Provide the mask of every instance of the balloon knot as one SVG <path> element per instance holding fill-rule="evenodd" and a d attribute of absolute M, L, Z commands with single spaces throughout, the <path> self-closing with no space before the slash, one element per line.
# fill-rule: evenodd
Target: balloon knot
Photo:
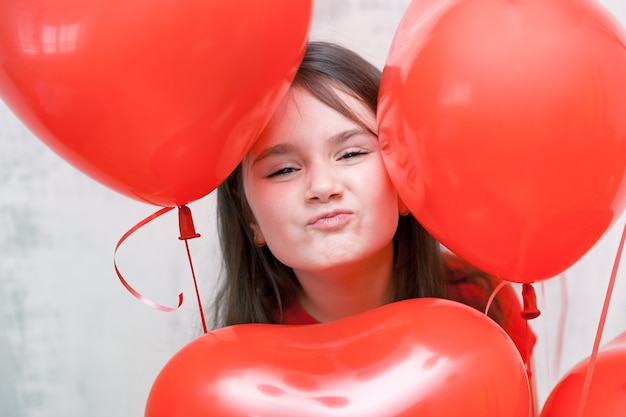
<path fill-rule="evenodd" d="M 535 290 L 531 284 L 525 283 L 522 288 L 523 310 L 521 313 L 521 317 L 526 320 L 536 319 L 541 313 L 537 306 L 537 300 Z"/>
<path fill-rule="evenodd" d="M 179 206 L 179 225 L 180 233 L 179 240 L 186 240 L 196 238 L 201 236 L 196 232 L 193 221 L 191 211 L 188 207 L 183 205 L 184 206 Z"/>

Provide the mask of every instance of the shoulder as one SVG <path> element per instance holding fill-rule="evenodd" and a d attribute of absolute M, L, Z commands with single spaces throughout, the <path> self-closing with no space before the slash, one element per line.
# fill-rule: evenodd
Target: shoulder
<path fill-rule="evenodd" d="M 457 256 L 448 252 L 444 252 L 442 256 L 446 281 L 446 298 L 466 304 L 482 311 L 486 308 L 489 298 L 493 290 L 500 281 L 479 270 Z"/>
<path fill-rule="evenodd" d="M 505 283 L 500 286 L 503 280 L 492 276 L 474 267 L 457 256 L 447 252 L 442 254 L 446 276 L 446 282 L 447 298 L 470 306 L 480 311 L 484 312 L 494 290 L 499 287 L 494 303 L 490 308 L 490 315 L 509 335 L 517 347 L 525 361 L 529 359 L 536 341 L 536 337 L 528 323 L 522 316 L 522 307 L 520 299 L 511 283 Z"/>
<path fill-rule="evenodd" d="M 521 303 L 514 290 L 513 286 L 509 283 L 502 284 L 503 280 L 486 273 L 468 263 L 457 256 L 446 251 L 443 255 L 444 268 L 446 279 L 447 298 L 464 303 L 483 311 L 485 310 L 493 292 L 498 288 L 496 299 L 498 303 L 516 307 L 517 312 L 521 312 Z M 510 313 L 507 308 L 506 313 Z"/>

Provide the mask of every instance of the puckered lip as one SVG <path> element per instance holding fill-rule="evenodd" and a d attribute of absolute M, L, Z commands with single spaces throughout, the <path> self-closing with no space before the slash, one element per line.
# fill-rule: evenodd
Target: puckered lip
<path fill-rule="evenodd" d="M 336 210 L 327 211 L 312 217 L 308 220 L 307 225 L 313 225 L 321 220 L 335 217 L 341 215 L 348 215 L 353 214 L 353 211 L 346 209 L 334 209 Z"/>

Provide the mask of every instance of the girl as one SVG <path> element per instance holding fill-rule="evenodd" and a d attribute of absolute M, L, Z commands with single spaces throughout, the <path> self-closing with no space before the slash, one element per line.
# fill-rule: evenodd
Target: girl
<path fill-rule="evenodd" d="M 215 306 L 216 326 L 246 323 L 307 324 L 341 319 L 394 301 L 418 297 L 442 297 L 465 303 L 483 311 L 497 281 L 443 250 L 440 245 L 416 220 L 398 197 L 385 169 L 377 137 L 376 112 L 380 71 L 352 51 L 331 43 L 311 42 L 290 90 L 268 125 L 241 164 L 218 189 L 218 223 L 224 259 L 225 275 Z M 496 298 L 489 315 L 509 333 L 526 362 L 536 339 L 520 315 L 520 305 L 511 287 L 507 284 Z"/>

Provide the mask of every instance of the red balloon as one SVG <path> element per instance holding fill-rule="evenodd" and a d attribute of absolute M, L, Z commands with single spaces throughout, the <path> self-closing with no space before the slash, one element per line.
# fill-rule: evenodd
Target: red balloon
<path fill-rule="evenodd" d="M 592 377 L 584 404 L 583 411 L 580 415 L 580 401 L 587 374 L 590 369 L 590 358 L 579 363 L 557 384 L 547 399 L 542 410 L 540 417 L 569 417 L 573 416 L 586 417 L 623 417 L 626 413 L 626 332 L 599 351 L 594 363 Z"/>
<path fill-rule="evenodd" d="M 400 195 L 417 219 L 444 245 L 474 265 L 505 280 L 527 284 L 556 276 L 574 263 L 594 245 L 622 213 L 626 202 L 626 116 L 626 54 L 624 30 L 595 0 L 432 0 L 412 2 L 407 10 L 393 40 L 384 71 L 379 100 L 379 133 L 385 161 Z"/>
<path fill-rule="evenodd" d="M 9 0 L 0 2 L 0 97 L 33 133 L 68 162 L 101 183 L 129 197 L 160 206 L 179 206 L 203 197 L 223 181 L 240 161 L 286 92 L 304 53 L 312 10 L 312 0 L 279 0 L 271 1 L 169 0 L 156 2 L 148 0 Z"/>
<path fill-rule="evenodd" d="M 523 363 L 514 344 L 503 330 L 484 314 L 462 304 L 442 299 L 413 299 L 387 305 L 343 320 L 321 324 L 298 326 L 250 324 L 227 327 L 206 334 L 187 345 L 168 362 L 157 377 L 147 400 L 145 417 L 255 416 L 260 417 L 353 416 L 366 417 L 405 416 L 528 417 L 530 404 L 529 384 Z"/>

